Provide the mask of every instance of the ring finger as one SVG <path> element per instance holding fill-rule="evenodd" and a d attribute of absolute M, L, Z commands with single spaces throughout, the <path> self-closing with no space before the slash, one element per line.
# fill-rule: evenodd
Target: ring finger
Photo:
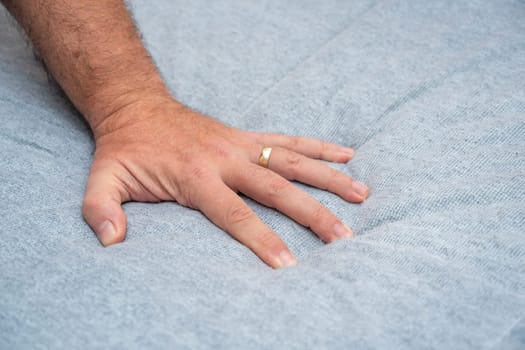
<path fill-rule="evenodd" d="M 303 155 L 287 149 L 275 146 L 272 150 L 268 160 L 268 168 L 289 180 L 295 180 L 322 189 L 327 190 L 350 202 L 361 202 L 368 197 L 369 191 L 367 186 L 341 172 L 336 170 L 321 162 L 307 157 Z M 259 163 L 259 157 L 256 158 L 255 163 Z"/>
<path fill-rule="evenodd" d="M 281 147 L 304 155 L 311 158 L 341 163 L 345 163 L 352 159 L 355 153 L 353 149 L 326 142 L 316 139 L 304 137 L 291 136 L 273 133 L 260 133 L 244 131 L 241 131 L 250 141 L 259 144 L 263 144 Z"/>

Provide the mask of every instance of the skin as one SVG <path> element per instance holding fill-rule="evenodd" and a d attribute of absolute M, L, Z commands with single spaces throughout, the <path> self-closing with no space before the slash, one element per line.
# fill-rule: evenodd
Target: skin
<path fill-rule="evenodd" d="M 230 127 L 186 107 L 172 97 L 140 39 L 125 4 L 118 0 L 47 0 L 1 0 L 25 30 L 49 71 L 91 126 L 96 147 L 82 207 L 83 216 L 104 247 L 124 240 L 127 223 L 121 204 L 130 201 L 152 202 L 174 201 L 181 205 L 199 210 L 214 223 L 250 249 L 266 263 L 275 268 L 298 264 L 297 260 L 277 234 L 264 224 L 237 193 L 243 194 L 288 216 L 311 230 L 326 242 L 353 236 L 352 230 L 316 200 L 292 184 L 289 180 L 296 180 L 334 193 L 350 202 L 361 202 L 368 197 L 368 187 L 317 160 L 346 163 L 354 156 L 352 149 L 312 139 L 275 134 L 249 132 Z M 273 147 L 268 169 L 258 166 L 258 159 L 264 146 Z"/>

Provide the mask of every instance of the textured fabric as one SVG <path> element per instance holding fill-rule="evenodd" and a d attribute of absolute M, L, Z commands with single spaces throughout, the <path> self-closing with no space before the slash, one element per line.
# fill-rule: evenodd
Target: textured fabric
<path fill-rule="evenodd" d="M 521 1 L 368 1 L 174 0 L 137 1 L 130 3 L 145 41 L 174 95 L 189 106 L 238 128 L 311 136 L 354 147 L 358 154 L 348 165 L 333 165 L 371 186 L 371 197 L 362 204 L 350 204 L 329 193 L 299 185 L 331 209 L 358 233 L 358 237 L 325 245 L 313 233 L 276 212 L 247 200 L 259 215 L 278 232 L 298 258 L 298 267 L 273 271 L 245 247 L 209 222 L 201 213 L 172 204 L 125 203 L 129 224 L 126 242 L 103 249 L 81 216 L 81 203 L 94 147 L 88 126 L 46 76 L 22 36 L 4 11 L 0 18 L 0 349 L 190 348 L 493 349 L 525 348 L 525 3 Z"/>

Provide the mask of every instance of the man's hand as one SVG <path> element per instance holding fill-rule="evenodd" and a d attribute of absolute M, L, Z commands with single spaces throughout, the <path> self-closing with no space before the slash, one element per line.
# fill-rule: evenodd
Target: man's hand
<path fill-rule="evenodd" d="M 313 158 L 346 163 L 353 155 L 353 150 L 311 139 L 291 137 L 281 135 L 252 133 L 230 128 L 208 117 L 190 110 L 169 100 L 138 101 L 104 120 L 95 131 L 96 151 L 83 206 L 84 216 L 103 244 L 107 245 L 123 241 L 126 229 L 126 218 L 121 206 L 121 202 L 134 201 L 149 202 L 172 201 L 201 211 L 213 222 L 249 248 L 271 267 L 278 267 L 296 264 L 295 259 L 279 236 L 263 223 L 236 192 L 240 192 L 265 205 L 276 209 L 303 225 L 310 228 L 325 242 L 351 236 L 352 232 L 324 206 L 287 180 L 296 180 L 330 191 L 351 202 L 360 202 L 367 197 L 367 187 Z M 273 146 L 268 170 L 257 163 L 263 146 Z"/>
<path fill-rule="evenodd" d="M 127 201 L 176 201 L 182 205 L 200 210 L 211 220 L 251 249 L 271 267 L 294 265 L 296 261 L 280 238 L 261 221 L 236 193 L 241 192 L 259 202 L 276 209 L 311 229 L 327 242 L 353 234 L 346 226 L 321 204 L 291 184 L 288 180 L 297 180 L 335 193 L 348 201 L 361 202 L 368 196 L 368 188 L 314 159 L 342 162 L 350 161 L 353 150 L 315 140 L 272 134 L 259 134 L 230 128 L 210 118 L 189 110 L 172 98 L 141 42 L 122 0 L 41 0 L 23 1 L 1 0 L 25 29 L 50 72 L 89 123 L 96 141 L 96 150 L 83 205 L 83 215 L 104 245 L 120 242 L 125 237 L 126 219 L 120 204 Z M 264 146 L 273 147 L 268 169 L 258 165 L 258 159 Z"/>

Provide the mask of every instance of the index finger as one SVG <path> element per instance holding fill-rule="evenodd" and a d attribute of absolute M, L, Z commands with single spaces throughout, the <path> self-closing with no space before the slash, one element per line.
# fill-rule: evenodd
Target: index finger
<path fill-rule="evenodd" d="M 214 223 L 240 242 L 249 248 L 268 265 L 274 268 L 296 265 L 297 261 L 281 238 L 264 223 L 242 199 L 219 179 L 206 182 L 206 189 L 202 186 L 198 186 L 196 192 L 193 197 L 195 206 L 207 217 Z"/>

